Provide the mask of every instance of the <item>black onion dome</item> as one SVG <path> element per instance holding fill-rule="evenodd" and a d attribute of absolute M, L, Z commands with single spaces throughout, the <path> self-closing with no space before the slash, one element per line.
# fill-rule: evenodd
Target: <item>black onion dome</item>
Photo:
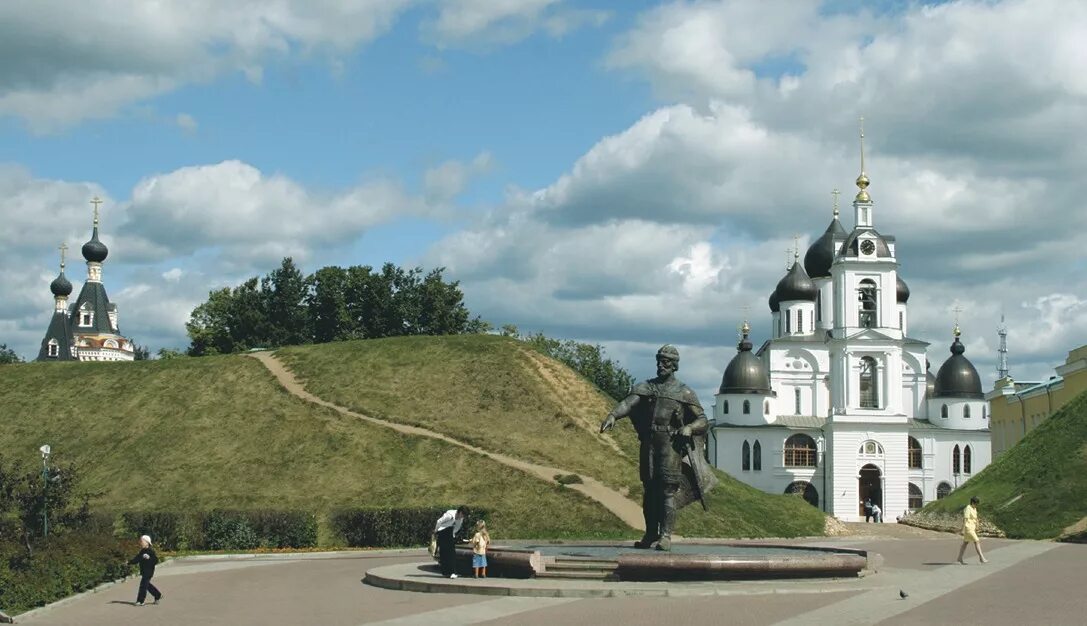
<path fill-rule="evenodd" d="M 979 376 L 973 364 L 964 356 L 965 348 L 957 336 L 950 348 L 952 356 L 946 360 L 937 373 L 935 384 L 935 397 L 950 398 L 983 399 L 982 387 Z"/>
<path fill-rule="evenodd" d="M 769 297 L 768 304 L 771 312 L 780 312 L 780 301 L 777 294 L 776 289 Z"/>
<path fill-rule="evenodd" d="M 72 293 L 73 287 L 62 270 L 56 279 L 53 280 L 50 284 L 50 290 L 54 296 L 68 296 Z"/>
<path fill-rule="evenodd" d="M 837 252 L 834 242 L 835 238 L 842 239 L 847 233 L 836 216 L 826 230 L 808 249 L 804 258 L 804 267 L 809 277 L 814 278 L 829 277 L 832 263 Z"/>
<path fill-rule="evenodd" d="M 926 398 L 931 398 L 935 397 L 936 377 L 931 372 L 929 368 L 930 366 L 929 362 L 926 358 Z"/>
<path fill-rule="evenodd" d="M 720 394 L 758 394 L 767 395 L 771 394 L 769 376 L 761 360 L 751 352 L 753 346 L 746 335 L 738 345 L 738 351 L 726 368 L 719 391 Z"/>
<path fill-rule="evenodd" d="M 793 266 L 777 285 L 775 292 L 779 302 L 798 300 L 815 301 L 818 290 L 815 285 L 799 262 L 794 262 Z"/>
<path fill-rule="evenodd" d="M 896 296 L 897 302 L 903 304 L 907 303 L 910 296 L 910 291 L 908 286 L 900 276 L 897 276 L 896 287 Z"/>
<path fill-rule="evenodd" d="M 84 258 L 89 262 L 96 262 L 100 263 L 104 261 L 108 254 L 108 248 L 98 239 L 98 227 L 94 226 L 92 238 L 82 246 L 82 253 Z"/>

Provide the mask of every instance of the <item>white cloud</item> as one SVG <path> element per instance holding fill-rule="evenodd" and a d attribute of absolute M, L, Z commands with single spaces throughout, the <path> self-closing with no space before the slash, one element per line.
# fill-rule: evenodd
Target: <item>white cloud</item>
<path fill-rule="evenodd" d="M 175 119 L 176 125 L 185 132 L 190 134 L 195 132 L 198 128 L 198 124 L 196 120 L 192 115 L 185 113 L 179 113 Z"/>
<path fill-rule="evenodd" d="M 609 13 L 605 11 L 568 8 L 562 4 L 562 0 L 446 0 L 441 3 L 436 17 L 425 22 L 422 27 L 424 37 L 439 47 L 477 47 L 518 42 L 541 29 L 552 37 L 560 37 L 575 29 L 585 26 L 598 26 L 608 19 Z"/>
<path fill-rule="evenodd" d="M 259 78 L 263 64 L 288 54 L 319 55 L 334 58 L 385 33 L 411 0 L 352 0 L 333 2 L 310 2 L 283 0 L 239 4 L 200 0 L 183 3 L 149 3 L 136 0 L 90 0 L 74 3 L 61 0 L 41 0 L 30 3 L 0 3 L 0 111 L 0 115 L 20 117 L 36 132 L 56 131 L 84 119 L 113 116 L 125 105 L 175 89 L 181 84 L 207 81 L 226 72 L 237 71 Z"/>

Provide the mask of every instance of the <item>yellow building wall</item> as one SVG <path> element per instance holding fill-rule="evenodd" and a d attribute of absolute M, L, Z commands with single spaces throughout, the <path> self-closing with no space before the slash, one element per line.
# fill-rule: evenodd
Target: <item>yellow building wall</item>
<path fill-rule="evenodd" d="M 989 402 L 990 426 L 992 441 L 993 458 L 1012 447 L 1041 423 L 1075 397 L 1087 390 L 1087 345 L 1071 350 L 1064 364 L 1056 368 L 1057 377 L 1031 385 L 1018 384 L 1009 379 L 998 380 L 992 391 L 985 395 Z"/>

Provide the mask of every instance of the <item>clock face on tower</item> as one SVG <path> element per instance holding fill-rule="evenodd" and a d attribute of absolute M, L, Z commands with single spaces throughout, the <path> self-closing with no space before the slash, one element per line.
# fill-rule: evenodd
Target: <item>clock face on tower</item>
<path fill-rule="evenodd" d="M 872 254 L 875 250 L 875 244 L 870 240 L 864 240 L 860 245 L 860 249 L 862 253 L 868 255 Z"/>

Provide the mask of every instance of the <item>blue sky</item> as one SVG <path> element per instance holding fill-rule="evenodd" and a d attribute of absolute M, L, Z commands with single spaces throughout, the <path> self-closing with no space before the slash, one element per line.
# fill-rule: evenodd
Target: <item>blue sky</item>
<path fill-rule="evenodd" d="M 830 189 L 839 187 L 848 228 L 857 169 L 856 119 L 865 115 L 878 228 L 898 237 L 916 334 L 933 343 L 932 362 L 944 359 L 955 304 L 960 304 L 969 353 L 988 382 L 995 360 L 996 325 L 1003 310 L 1010 322 L 1014 374 L 1042 378 L 1087 336 L 1082 258 L 1084 219 L 1083 149 L 1087 10 L 1048 0 L 866 3 L 804 1 L 577 2 L 572 0 L 353 0 L 341 3 L 256 3 L 244 14 L 212 1 L 147 6 L 132 0 L 94 0 L 78 5 L 50 0 L 0 10 L 0 190 L 5 231 L 0 250 L 0 341 L 32 357 L 53 307 L 47 288 L 62 239 L 76 250 L 90 230 L 90 196 L 103 194 L 103 234 L 112 251 L 105 268 L 106 287 L 121 309 L 122 330 L 153 349 L 185 346 L 184 321 L 208 290 L 268 271 L 289 253 L 308 271 L 326 265 L 398 263 L 447 266 L 449 277 L 461 280 L 470 309 L 494 322 L 602 344 L 637 375 L 648 375 L 655 346 L 670 340 L 685 349 L 685 371 L 705 400 L 734 350 L 735 329 L 747 311 L 759 340 L 770 328 L 765 299 L 783 272 L 786 251 L 800 235 L 801 254 L 830 221 Z M 82 281 L 81 263 L 72 262 L 68 275 Z"/>

